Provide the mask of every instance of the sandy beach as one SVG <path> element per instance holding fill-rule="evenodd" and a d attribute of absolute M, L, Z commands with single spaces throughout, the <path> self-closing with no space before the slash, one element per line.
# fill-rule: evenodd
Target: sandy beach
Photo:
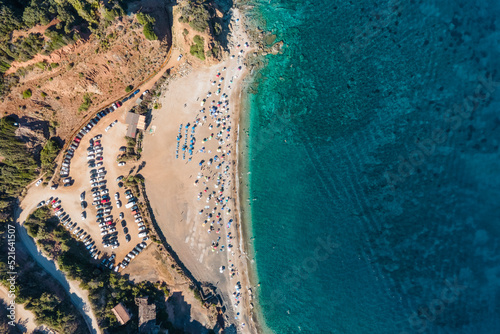
<path fill-rule="evenodd" d="M 237 166 L 238 162 L 237 149 L 239 116 L 242 111 L 240 103 L 244 77 L 248 74 L 243 62 L 247 53 L 252 51 L 252 46 L 244 30 L 239 11 L 233 8 L 232 31 L 230 39 L 231 54 L 219 63 L 211 66 L 203 65 L 185 55 L 174 68 L 175 80 L 170 82 L 167 90 L 160 99 L 161 107 L 152 113 L 152 120 L 144 139 L 143 159 L 147 162 L 142 172 L 146 180 L 146 188 L 156 220 L 167 240 L 191 274 L 199 281 L 213 284 L 224 303 L 226 328 L 233 327 L 241 333 L 253 333 L 257 331 L 251 315 L 251 294 L 246 255 L 240 241 L 241 231 L 238 214 Z"/>

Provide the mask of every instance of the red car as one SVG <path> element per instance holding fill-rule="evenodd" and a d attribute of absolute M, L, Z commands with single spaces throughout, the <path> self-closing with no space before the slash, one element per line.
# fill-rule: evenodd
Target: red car
<path fill-rule="evenodd" d="M 55 208 L 54 207 L 54 212 L 56 212 L 60 210 L 62 208 L 59 206 Z"/>
<path fill-rule="evenodd" d="M 81 139 L 79 137 L 75 137 L 74 140 L 76 143 L 79 143 Z"/>
<path fill-rule="evenodd" d="M 117 102 L 116 103 L 117 107 L 121 107 L 122 105 L 123 104 L 119 101 Z"/>
<path fill-rule="evenodd" d="M 114 223 L 111 221 L 106 222 L 107 225 L 111 225 Z"/>
<path fill-rule="evenodd" d="M 108 199 L 105 199 L 101 200 L 101 202 L 102 204 L 107 203 L 111 200 Z"/>

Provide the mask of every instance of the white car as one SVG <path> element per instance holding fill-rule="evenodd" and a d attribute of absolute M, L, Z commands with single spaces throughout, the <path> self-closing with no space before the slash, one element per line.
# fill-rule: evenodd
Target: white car
<path fill-rule="evenodd" d="M 118 165 L 119 166 L 124 166 L 126 163 L 122 161 L 123 162 L 119 162 Z"/>
<path fill-rule="evenodd" d="M 38 186 L 42 183 L 42 179 L 41 179 L 37 181 L 35 185 Z"/>
<path fill-rule="evenodd" d="M 180 61 L 183 56 L 184 55 L 180 54 L 177 59 L 177 61 Z"/>
<path fill-rule="evenodd" d="M 117 208 L 121 208 L 122 204 L 120 200 L 117 200 L 116 203 Z"/>
<path fill-rule="evenodd" d="M 147 228 L 145 226 L 141 226 L 137 229 L 140 231 L 143 231 Z"/>
<path fill-rule="evenodd" d="M 117 200 L 119 199 L 119 194 L 117 191 L 114 196 L 116 201 Z"/>
<path fill-rule="evenodd" d="M 82 212 L 81 215 L 82 220 L 85 220 L 86 218 L 86 212 Z"/>

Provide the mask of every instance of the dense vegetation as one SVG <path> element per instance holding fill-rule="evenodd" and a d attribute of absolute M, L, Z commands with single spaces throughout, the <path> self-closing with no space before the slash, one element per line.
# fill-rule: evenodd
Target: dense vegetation
<path fill-rule="evenodd" d="M 40 159 L 42 170 L 48 172 L 52 175 L 55 168 L 54 161 L 58 154 L 61 148 L 61 146 L 58 141 L 57 142 L 54 138 L 50 138 L 47 142 L 43 148 L 40 153 Z"/>
<path fill-rule="evenodd" d="M 83 243 L 72 238 L 70 233 L 57 223 L 57 219 L 51 216 L 50 209 L 42 207 L 33 212 L 26 221 L 28 232 L 36 241 L 42 250 L 57 261 L 61 270 L 71 279 L 79 280 L 82 287 L 89 290 L 89 297 L 101 328 L 107 329 L 111 332 L 116 332 L 118 326 L 121 333 L 126 333 L 137 329 L 137 307 L 134 301 L 134 297 L 148 296 L 157 302 L 158 318 L 158 323 L 163 322 L 166 326 L 165 297 L 169 295 L 165 284 L 155 284 L 146 281 L 134 284 L 126 278 L 92 263 Z M 121 301 L 133 314 L 132 320 L 124 328 L 120 327 L 111 309 Z"/>
<path fill-rule="evenodd" d="M 157 40 L 158 38 L 156 34 L 154 32 L 154 27 L 155 19 L 150 16 L 150 15 L 142 13 L 137 13 L 136 17 L 137 17 L 138 21 L 142 26 L 143 24 L 143 33 L 145 37 L 149 40 Z"/>
<path fill-rule="evenodd" d="M 193 38 L 194 45 L 193 43 L 190 48 L 190 54 L 195 56 L 201 60 L 205 60 L 204 44 L 204 40 L 201 36 L 197 35 Z"/>
<path fill-rule="evenodd" d="M 209 28 L 211 24 L 211 19 L 212 15 L 210 11 L 209 2 L 205 0 L 188 0 L 186 4 L 181 8 L 181 16 L 179 17 L 179 21 L 184 23 L 188 23 L 191 27 L 197 31 L 201 32 L 205 32 Z"/>
<path fill-rule="evenodd" d="M 15 131 L 17 128 L 14 124 L 14 120 L 9 117 L 0 118 L 0 155 L 2 158 L 0 161 L 0 211 L 5 211 L 10 205 L 20 194 L 23 188 L 36 177 L 37 163 L 33 157 L 26 149 L 25 145 L 15 137 Z"/>
<path fill-rule="evenodd" d="M 94 0 L 33 0 L 29 1 L 19 0 L 0 0 L 0 75 L 6 72 L 14 60 L 25 61 L 31 59 L 38 53 L 48 55 L 53 51 L 80 39 L 80 33 L 98 32 L 100 26 L 105 26 L 116 17 L 125 13 L 122 7 L 122 0 L 112 0 L 105 3 Z M 25 34 L 17 38 L 13 38 L 13 31 L 26 31 L 38 24 L 47 25 L 53 23 L 44 33 L 33 33 Z M 0 96 L 13 85 L 17 83 L 18 78 L 14 76 L 7 78 L 0 76 Z"/>
<path fill-rule="evenodd" d="M 18 244 L 16 254 L 17 270 L 16 291 L 16 303 L 23 304 L 25 308 L 34 313 L 36 322 L 45 324 L 61 333 L 70 333 L 79 334 L 88 333 L 87 327 L 82 316 L 71 302 L 69 296 L 63 292 L 63 289 L 58 282 L 48 277 L 44 270 L 35 263 L 31 257 L 19 252 L 22 246 Z M 5 255 L 0 258 L 0 280 L 3 286 L 9 286 L 7 280 L 7 243 L 6 232 L 8 224 L 14 225 L 11 221 L 0 223 L 0 253 Z M 5 333 L 17 333 L 16 328 L 9 326 Z M 0 333 L 4 333 L 3 328 L 5 328 L 4 324 L 0 322 Z M 0 305 L 0 309 L 4 310 L 3 305 Z M 2 319 L 4 318 L 0 311 Z"/>

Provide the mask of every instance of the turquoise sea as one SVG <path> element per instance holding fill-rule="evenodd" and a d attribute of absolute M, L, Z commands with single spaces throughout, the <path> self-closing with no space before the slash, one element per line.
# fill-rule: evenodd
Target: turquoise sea
<path fill-rule="evenodd" d="M 248 176 L 254 254 L 257 264 L 259 309 L 268 331 L 276 333 L 408 333 L 500 333 L 500 1 L 381 0 L 254 0 L 247 2 L 256 5 L 246 14 L 256 25 L 275 34 L 285 44 L 282 55 L 266 56 L 267 64 L 254 78 L 257 91 L 249 95 L 250 121 L 248 157 L 250 172 Z"/>

